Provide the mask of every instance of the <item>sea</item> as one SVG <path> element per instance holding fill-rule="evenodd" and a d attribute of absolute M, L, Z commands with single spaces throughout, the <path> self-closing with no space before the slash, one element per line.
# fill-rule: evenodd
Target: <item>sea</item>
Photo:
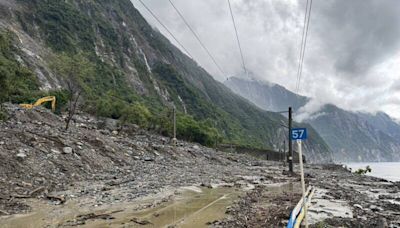
<path fill-rule="evenodd" d="M 346 166 L 352 168 L 353 172 L 360 168 L 366 169 L 366 166 L 370 166 L 372 170 L 372 172 L 367 174 L 368 175 L 377 177 L 385 179 L 389 181 L 400 181 L 400 162 L 365 162 L 361 163 L 345 163 Z"/>

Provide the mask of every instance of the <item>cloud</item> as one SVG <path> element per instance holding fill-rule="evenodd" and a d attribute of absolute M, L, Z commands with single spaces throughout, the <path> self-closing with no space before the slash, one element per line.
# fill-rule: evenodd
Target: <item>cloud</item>
<path fill-rule="evenodd" d="M 398 38 L 400 34 L 400 3 L 395 0 L 354 0 L 350 1 L 344 0 L 328 0 L 326 1 L 314 1 L 314 9 L 313 32 L 322 44 L 324 53 L 327 53 L 334 62 L 334 66 L 337 71 L 341 73 L 348 73 L 348 76 L 362 77 L 368 70 L 395 53 L 400 47 L 400 39 Z"/>
<path fill-rule="evenodd" d="M 391 97 L 399 94 L 400 85 L 397 81 L 400 77 L 400 0 L 314 0 L 302 79 L 299 92 L 315 99 L 316 104 L 332 103 L 344 109 L 373 112 L 378 110 L 385 111 L 396 118 L 400 118 L 400 103 Z M 261 79 L 280 84 L 295 92 L 297 67 L 306 0 L 231 0 L 247 68 Z M 218 80 L 223 81 L 229 76 L 243 72 L 239 53 L 226 0 L 206 0 L 198 1 L 172 0 L 181 11 L 226 73 L 222 75 L 166 0 L 146 0 L 147 4 L 174 33 L 199 63 Z M 137 0 L 131 0 L 150 23 L 155 26 L 168 37 L 168 35 L 146 11 Z"/>
<path fill-rule="evenodd" d="M 325 104 L 325 103 L 317 99 L 311 99 L 309 102 L 298 110 L 294 118 L 296 122 L 302 122 L 305 120 L 311 120 L 316 118 L 319 116 L 325 115 L 326 113 L 324 112 L 318 113 Z"/>

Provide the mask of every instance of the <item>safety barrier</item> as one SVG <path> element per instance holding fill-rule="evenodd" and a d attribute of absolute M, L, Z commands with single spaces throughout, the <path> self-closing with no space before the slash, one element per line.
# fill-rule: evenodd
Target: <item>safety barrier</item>
<path fill-rule="evenodd" d="M 287 228 L 296 228 L 300 227 L 300 225 L 305 215 L 304 209 L 303 206 L 304 206 L 303 201 L 303 196 L 292 211 L 290 215 L 290 217 L 288 221 Z M 306 204 L 309 204 L 311 201 L 311 199 L 315 191 L 315 189 L 310 186 L 307 188 L 306 195 Z"/>

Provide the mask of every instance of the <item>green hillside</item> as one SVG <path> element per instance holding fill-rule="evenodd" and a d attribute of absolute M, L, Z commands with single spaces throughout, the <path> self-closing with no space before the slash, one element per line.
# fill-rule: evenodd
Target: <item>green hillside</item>
<path fill-rule="evenodd" d="M 83 92 L 84 101 L 81 106 L 84 110 L 95 115 L 120 119 L 122 123 L 135 123 L 147 128 L 168 135 L 172 132 L 170 117 L 173 104 L 178 108 L 178 137 L 210 145 L 216 140 L 263 148 L 277 148 L 287 134 L 281 124 L 287 120 L 279 114 L 263 111 L 232 92 L 222 84 L 216 81 L 194 61 L 185 55 L 148 24 L 129 0 L 73 0 L 61 1 L 39 0 L 13 0 L 11 10 L 3 6 L 2 12 L 12 11 L 1 16 L 1 20 L 13 26 L 12 32 L 7 26 L 2 26 L 2 37 L 13 41 L 15 45 L 1 39 L 2 45 L 13 49 L 14 57 L 3 53 L 0 65 L 15 69 L 6 73 L 5 81 L 13 81 L 20 70 L 26 73 L 19 91 L 3 96 L 12 101 L 31 101 L 38 97 L 50 93 L 57 93 L 60 98 L 69 96 L 65 91 L 58 89 L 71 81 L 79 86 Z M 329 147 L 316 133 L 307 145 L 312 151 L 322 154 L 329 154 Z M 17 43 L 21 36 L 30 38 L 40 50 L 39 58 L 35 58 L 14 47 L 29 49 L 35 45 L 28 43 Z M 31 76 L 39 73 L 43 76 L 34 83 Z M 39 90 L 44 83 L 51 85 L 51 89 Z"/>

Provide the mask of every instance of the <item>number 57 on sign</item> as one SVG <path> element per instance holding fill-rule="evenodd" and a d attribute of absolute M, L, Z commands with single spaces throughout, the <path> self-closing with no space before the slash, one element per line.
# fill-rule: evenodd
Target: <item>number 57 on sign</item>
<path fill-rule="evenodd" d="M 293 128 L 291 131 L 291 139 L 294 140 L 303 140 L 307 139 L 307 129 L 305 128 Z"/>

